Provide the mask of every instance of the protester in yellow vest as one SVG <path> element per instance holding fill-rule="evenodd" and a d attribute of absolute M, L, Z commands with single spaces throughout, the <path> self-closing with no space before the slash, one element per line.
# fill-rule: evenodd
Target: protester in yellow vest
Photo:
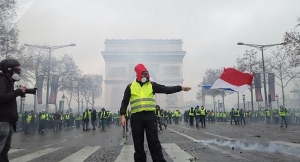
<path fill-rule="evenodd" d="M 174 86 L 172 87 L 161 85 L 154 82 L 150 81 L 150 76 L 146 67 L 142 64 L 138 64 L 135 68 L 136 75 L 136 79 L 130 84 L 126 87 L 120 110 L 122 126 L 126 126 L 126 120 L 125 116 L 127 107 L 130 101 L 131 107 L 131 125 L 135 151 L 134 156 L 134 161 L 146 161 L 146 154 L 144 148 L 144 134 L 145 128 L 147 133 L 147 141 L 152 144 L 149 146 L 150 153 L 152 156 L 152 160 L 155 161 L 165 162 L 162 151 L 162 147 L 158 138 L 157 129 L 157 118 L 155 114 L 156 109 L 155 106 L 155 93 L 161 93 L 170 94 L 182 91 L 188 91 L 192 88 L 188 87 Z"/>

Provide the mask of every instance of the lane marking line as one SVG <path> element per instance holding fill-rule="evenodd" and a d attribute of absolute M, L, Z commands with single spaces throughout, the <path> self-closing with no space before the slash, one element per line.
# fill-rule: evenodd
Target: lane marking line
<path fill-rule="evenodd" d="M 91 147 L 93 146 L 88 146 L 76 152 L 62 160 L 59 162 L 82 162 L 92 154 L 100 148 L 101 148 L 101 146 L 97 146 Z"/>
<path fill-rule="evenodd" d="M 227 137 L 215 134 L 207 132 L 202 132 L 204 133 L 218 137 L 226 139 L 230 141 L 234 141 L 236 140 L 228 137 Z"/>
<path fill-rule="evenodd" d="M 10 160 L 10 162 L 24 162 L 29 161 L 35 159 L 39 157 L 55 151 L 60 149 L 63 147 L 58 147 L 60 148 L 45 148 L 47 149 L 37 151 L 23 156 Z"/>
<path fill-rule="evenodd" d="M 248 159 L 238 156 L 223 150 L 214 146 L 209 144 L 201 143 L 202 144 L 212 149 L 213 150 L 215 150 L 221 152 L 223 154 L 227 155 L 236 159 L 239 159 L 249 161 Z M 170 130 L 189 139 L 195 141 L 193 140 L 197 140 L 196 139 L 185 134 L 179 132 L 172 129 L 168 128 Z"/>
<path fill-rule="evenodd" d="M 203 133 L 211 135 L 218 137 L 223 138 L 230 141 L 234 141 L 236 140 L 228 137 L 227 137 L 215 134 L 207 132 L 201 132 L 199 133 Z M 186 129 L 192 130 L 195 131 L 199 131 L 197 130 L 185 127 L 179 126 L 176 127 L 180 127 Z"/>
<path fill-rule="evenodd" d="M 132 145 L 124 145 L 121 151 L 121 152 L 117 158 L 115 162 L 133 162 L 134 160 L 134 146 Z"/>
<path fill-rule="evenodd" d="M 183 150 L 177 145 L 174 143 L 165 143 L 161 144 L 163 148 L 169 156 L 173 161 L 174 162 L 183 162 L 189 160 L 190 158 L 194 158 L 192 156 Z"/>
<path fill-rule="evenodd" d="M 8 153 L 9 154 L 13 153 L 24 150 L 25 149 L 10 149 Z"/>

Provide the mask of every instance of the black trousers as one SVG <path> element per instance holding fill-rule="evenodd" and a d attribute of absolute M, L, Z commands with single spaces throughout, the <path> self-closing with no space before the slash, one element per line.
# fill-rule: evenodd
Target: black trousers
<path fill-rule="evenodd" d="M 193 127 L 194 123 L 194 116 L 189 116 L 190 120 L 188 121 L 190 121 L 190 125 L 192 125 Z"/>
<path fill-rule="evenodd" d="M 135 162 L 146 162 L 147 157 L 144 148 L 144 132 L 146 129 L 146 136 L 148 145 L 153 162 L 166 162 L 166 161 L 163 156 L 161 144 L 158 138 L 157 125 L 157 118 L 154 111 L 152 112 L 142 111 L 144 112 L 141 112 L 135 113 L 131 115 L 131 121 L 130 119 L 134 146 L 135 151 L 134 156 Z"/>
<path fill-rule="evenodd" d="M 205 121 L 205 116 L 204 115 L 200 115 L 200 117 L 201 127 L 206 126 Z"/>
<path fill-rule="evenodd" d="M 235 116 L 231 116 L 231 124 L 232 126 L 232 121 L 233 119 L 236 126 L 237 124 Z"/>

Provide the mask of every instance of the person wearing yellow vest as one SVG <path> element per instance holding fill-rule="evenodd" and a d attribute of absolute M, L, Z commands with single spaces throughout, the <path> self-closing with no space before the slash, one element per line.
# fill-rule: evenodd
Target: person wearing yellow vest
<path fill-rule="evenodd" d="M 240 111 L 238 107 L 237 110 L 235 112 L 235 116 L 237 124 L 239 125 L 240 119 Z"/>
<path fill-rule="evenodd" d="M 25 112 L 25 123 L 24 121 L 25 125 L 24 134 L 28 134 L 29 132 L 29 127 L 32 117 L 32 115 L 26 111 Z"/>
<path fill-rule="evenodd" d="M 70 127 L 70 116 L 68 112 L 68 110 L 65 115 L 65 120 L 67 128 L 68 130 Z"/>
<path fill-rule="evenodd" d="M 160 129 L 160 132 L 162 132 L 162 126 L 160 125 L 164 125 L 165 129 L 167 128 L 167 125 L 163 123 L 162 122 L 162 113 L 159 105 L 156 105 L 156 112 L 155 110 L 156 113 L 158 125 Z"/>
<path fill-rule="evenodd" d="M 86 108 L 86 109 L 83 113 L 82 119 L 83 131 L 88 131 L 88 125 L 89 117 L 88 112 L 88 108 Z"/>
<path fill-rule="evenodd" d="M 203 105 L 202 107 L 201 105 L 200 114 L 200 120 L 202 129 L 204 127 L 206 127 L 205 121 L 205 117 L 207 114 L 206 110 Z"/>
<path fill-rule="evenodd" d="M 197 105 L 194 110 L 195 114 L 196 126 L 197 129 L 199 129 L 200 115 L 200 109 L 198 105 Z"/>
<path fill-rule="evenodd" d="M 189 118 L 190 126 L 194 126 L 194 122 L 195 110 L 193 107 L 191 107 L 188 112 Z"/>
<path fill-rule="evenodd" d="M 124 127 L 126 124 L 126 120 L 125 116 L 128 105 L 130 101 L 131 109 L 131 126 L 135 152 L 134 155 L 134 160 L 141 162 L 146 162 L 147 157 L 144 148 L 144 133 L 146 129 L 146 135 L 151 156 L 153 161 L 167 162 L 166 161 L 163 156 L 162 147 L 158 138 L 157 127 L 157 118 L 155 112 L 156 110 L 155 105 L 155 93 L 161 93 L 170 94 L 182 91 L 188 91 L 192 88 L 188 87 L 176 86 L 166 86 L 150 81 L 150 76 L 146 67 L 142 64 L 138 64 L 135 68 L 136 75 L 136 79 L 130 84 L 126 87 L 121 105 L 120 111 L 121 117 L 121 122 Z"/>
<path fill-rule="evenodd" d="M 103 107 L 99 113 L 99 120 L 101 120 L 101 123 L 102 131 L 105 131 L 106 122 L 109 114 Z"/>
<path fill-rule="evenodd" d="M 279 113 L 279 114 L 281 118 L 281 126 L 279 127 L 283 127 L 283 122 L 285 122 L 285 126 L 287 127 L 286 117 L 285 119 L 287 111 L 287 109 L 282 106 L 280 106 Z"/>
<path fill-rule="evenodd" d="M 265 109 L 266 123 L 269 124 L 270 124 L 270 122 L 271 112 L 267 109 Z"/>
<path fill-rule="evenodd" d="M 44 133 L 45 128 L 46 130 L 46 125 L 47 117 L 48 117 L 45 111 L 46 110 L 43 110 L 39 117 L 40 121 L 39 119 L 39 131 L 37 132 Z"/>

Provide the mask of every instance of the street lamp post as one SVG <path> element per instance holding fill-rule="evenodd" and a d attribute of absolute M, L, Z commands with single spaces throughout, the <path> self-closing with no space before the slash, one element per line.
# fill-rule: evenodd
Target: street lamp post
<path fill-rule="evenodd" d="M 243 99 L 244 110 L 245 112 L 245 94 L 242 95 Z"/>
<path fill-rule="evenodd" d="M 51 56 L 51 52 L 57 49 L 66 47 L 71 46 L 75 46 L 77 45 L 73 43 L 73 44 L 66 45 L 56 46 L 42 46 L 34 45 L 24 44 L 25 46 L 30 47 L 39 48 L 47 50 L 49 54 L 48 59 L 48 65 L 47 80 L 47 85 L 46 100 L 46 112 L 48 112 L 48 105 L 49 93 L 50 77 L 50 71 L 51 65 L 50 67 L 51 61 L 50 63 Z"/>
<path fill-rule="evenodd" d="M 217 106 L 219 112 L 220 109 L 220 105 L 219 107 L 220 103 L 220 100 L 218 100 L 218 105 Z"/>
<path fill-rule="evenodd" d="M 277 106 L 278 110 L 279 108 L 278 95 L 276 93 L 276 97 L 275 95 L 277 102 Z"/>
<path fill-rule="evenodd" d="M 66 98 L 63 93 L 62 100 L 62 114 L 64 114 L 64 99 Z"/>
<path fill-rule="evenodd" d="M 248 100 L 248 106 L 247 111 L 251 110 L 249 108 L 249 106 L 250 102 Z"/>
<path fill-rule="evenodd" d="M 268 106 L 266 85 L 266 81 L 265 68 L 264 58 L 263 51 L 267 49 L 269 47 L 271 47 L 279 45 L 284 45 L 287 43 L 285 42 L 276 44 L 262 45 L 251 44 L 247 44 L 240 42 L 238 42 L 237 45 L 243 45 L 253 47 L 260 50 L 262 53 L 262 58 L 263 70 L 263 74 L 264 82 L 263 80 L 264 85 L 264 89 L 265 101 L 265 108 L 269 107 Z"/>

